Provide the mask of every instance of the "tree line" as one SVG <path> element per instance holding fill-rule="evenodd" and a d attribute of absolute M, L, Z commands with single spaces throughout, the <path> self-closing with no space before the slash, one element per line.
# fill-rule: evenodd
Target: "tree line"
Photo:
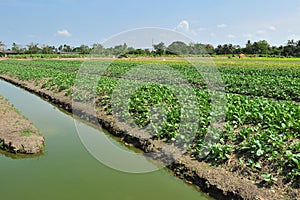
<path fill-rule="evenodd" d="M 31 43 L 23 47 L 13 42 L 11 49 L 5 49 L 6 45 L 0 41 L 0 52 L 7 51 L 22 54 L 51 54 L 64 53 L 90 54 L 91 52 L 105 56 L 129 56 L 133 55 L 142 56 L 151 56 L 174 55 L 200 55 L 204 56 L 211 55 L 220 55 L 233 56 L 241 54 L 252 55 L 266 57 L 300 57 L 300 41 L 288 40 L 285 45 L 276 46 L 272 46 L 265 40 L 253 42 L 248 40 L 244 48 L 239 45 L 226 44 L 214 46 L 210 44 L 194 43 L 187 44 L 181 41 L 176 41 L 167 46 L 162 42 L 157 44 L 153 44 L 152 48 L 141 49 L 139 48 L 128 47 L 126 43 L 112 47 L 105 48 L 100 44 L 93 44 L 92 46 L 82 45 L 75 47 L 65 44 L 57 47 L 48 45 L 40 45 L 37 43 Z"/>

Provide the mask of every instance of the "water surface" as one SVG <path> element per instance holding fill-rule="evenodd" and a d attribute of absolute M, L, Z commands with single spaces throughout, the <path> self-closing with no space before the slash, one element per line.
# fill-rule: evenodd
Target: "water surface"
<path fill-rule="evenodd" d="M 42 99 L 10 84 L 0 80 L 0 94 L 4 97 L 33 122 L 36 127 L 40 130 L 46 140 L 45 153 L 38 157 L 17 159 L 0 153 L 0 187 L 1 199 L 27 200 L 38 199 L 54 199 L 58 200 L 63 199 L 70 199 L 74 200 L 79 199 L 128 200 L 164 200 L 168 199 L 177 200 L 205 200 L 210 199 L 193 187 L 176 178 L 163 169 L 154 172 L 141 174 L 134 174 L 121 172 L 110 168 L 100 162 L 90 155 L 80 141 L 73 118 Z M 95 132 L 103 137 L 111 138 L 99 130 L 83 124 L 79 125 L 88 132 Z M 113 141 L 121 148 L 126 148 L 123 144 Z M 110 155 L 109 149 L 105 154 Z"/>

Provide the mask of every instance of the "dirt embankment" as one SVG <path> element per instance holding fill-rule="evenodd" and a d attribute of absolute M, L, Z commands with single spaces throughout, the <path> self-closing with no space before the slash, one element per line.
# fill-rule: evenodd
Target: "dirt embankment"
<path fill-rule="evenodd" d="M 253 182 L 234 175 L 221 167 L 210 166 L 209 164 L 192 159 L 190 155 L 186 154 L 179 157 L 171 164 L 167 166 L 175 175 L 189 183 L 199 187 L 204 192 L 217 199 L 255 199 L 259 200 L 268 199 L 272 200 L 275 199 L 285 199 L 275 191 L 257 187 Z M 87 120 L 92 123 L 99 124 L 106 129 L 112 134 L 118 137 L 123 141 L 136 147 L 146 152 L 157 152 L 153 154 L 155 159 L 168 158 L 173 155 L 170 155 L 164 151 L 165 145 L 163 142 L 149 138 L 142 138 L 132 133 L 132 130 L 128 130 L 126 126 L 122 127 L 116 125 L 114 118 L 98 111 L 97 118 L 87 110 L 86 111 L 85 106 L 78 104 L 73 105 L 71 99 L 61 94 L 46 90 L 27 82 L 23 82 L 6 76 L 0 75 L 1 78 L 40 96 L 48 101 L 53 103 L 67 111 L 72 112 L 81 118 Z"/>
<path fill-rule="evenodd" d="M 36 127 L 17 110 L 10 104 L 0 95 L 0 119 L 1 117 L 0 124 L 0 148 L 6 151 L 13 153 L 37 154 L 42 152 L 44 145 L 44 138 L 40 134 Z"/>

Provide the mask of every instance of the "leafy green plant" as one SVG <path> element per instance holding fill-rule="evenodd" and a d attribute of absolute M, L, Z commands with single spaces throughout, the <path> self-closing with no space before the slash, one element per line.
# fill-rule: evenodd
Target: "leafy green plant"
<path fill-rule="evenodd" d="M 263 174 L 261 175 L 264 180 L 264 181 L 272 183 L 272 182 L 276 182 L 278 179 L 272 176 L 272 174 Z"/>
<path fill-rule="evenodd" d="M 225 86 L 226 94 L 226 122 L 219 140 L 214 144 L 208 144 L 204 143 L 211 121 L 211 91 L 207 91 L 207 85 L 202 77 L 211 72 L 206 66 L 200 74 L 196 68 L 186 61 L 182 60 L 155 61 L 151 60 L 115 60 L 104 70 L 107 61 L 91 61 L 82 67 L 80 61 L 37 60 L 26 61 L 18 60 L 6 60 L 0 62 L 0 74 L 13 77 L 20 80 L 33 82 L 42 88 L 56 92 L 61 92 L 79 102 L 90 102 L 95 99 L 96 108 L 118 119 L 130 119 L 131 124 L 135 124 L 139 127 L 146 127 L 151 123 L 156 125 L 148 130 L 151 134 L 168 142 L 179 143 L 183 142 L 190 143 L 189 150 L 197 154 L 205 147 L 211 149 L 210 154 L 203 159 L 208 162 L 225 163 L 237 157 L 241 166 L 246 167 L 259 174 L 263 173 L 262 177 L 268 182 L 275 182 L 276 178 L 270 174 L 278 174 L 296 181 L 300 174 L 300 144 L 299 140 L 300 134 L 300 60 L 254 59 L 232 60 L 216 59 L 215 61 Z M 198 118 L 192 119 L 196 127 L 184 127 L 189 125 L 180 124 L 180 120 L 183 114 L 181 105 L 177 102 L 179 98 L 186 99 L 186 105 L 191 104 L 184 91 L 186 87 L 192 86 L 198 101 Z M 141 86 L 130 97 L 128 112 L 113 112 L 112 106 L 122 106 L 122 101 L 115 100 L 112 105 L 113 93 L 121 80 L 125 88 L 134 82 Z M 169 84 L 165 81 L 178 77 L 163 77 L 157 68 L 160 64 L 167 65 L 172 69 L 179 73 L 187 80 L 188 84 L 175 80 L 179 83 L 171 86 L 177 91 L 181 91 L 176 96 L 165 86 Z M 190 130 L 193 139 L 180 134 L 178 130 L 183 127 Z M 153 115 L 153 107 L 161 108 L 164 118 Z M 75 81 L 79 90 L 73 90 Z M 185 117 L 189 120 L 191 115 L 187 112 Z M 259 172 L 269 167 L 271 171 Z M 161 84 L 154 84 L 150 80 L 155 80 Z M 138 74 L 132 73 L 126 73 L 140 70 Z M 147 67 L 139 68 L 140 65 L 147 65 Z M 81 72 L 78 78 L 79 68 Z"/>

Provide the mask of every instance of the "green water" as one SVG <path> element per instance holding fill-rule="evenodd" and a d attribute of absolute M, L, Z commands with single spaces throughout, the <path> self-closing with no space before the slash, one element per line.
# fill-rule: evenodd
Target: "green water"
<path fill-rule="evenodd" d="M 0 94 L 6 98 L 18 109 L 35 124 L 45 137 L 46 141 L 45 153 L 39 157 L 31 158 L 14 159 L 4 154 L 0 154 L 0 191 L 1 199 L 25 200 L 42 199 L 78 199 L 129 200 L 158 200 L 165 199 L 180 200 L 184 199 L 191 200 L 201 200 L 210 199 L 193 187 L 174 177 L 163 169 L 150 173 L 134 174 L 121 172 L 110 168 L 102 164 L 92 156 L 88 152 L 82 144 L 76 131 L 74 120 L 71 116 L 64 113 L 52 105 L 29 93 L 12 85 L 0 80 Z M 81 123 L 81 129 L 85 128 L 87 132 L 91 131 L 96 132 L 103 137 L 109 137 L 99 130 L 93 128 Z M 120 143 L 114 142 L 122 148 L 126 148 Z M 109 150 L 105 154 L 110 155 Z"/>

